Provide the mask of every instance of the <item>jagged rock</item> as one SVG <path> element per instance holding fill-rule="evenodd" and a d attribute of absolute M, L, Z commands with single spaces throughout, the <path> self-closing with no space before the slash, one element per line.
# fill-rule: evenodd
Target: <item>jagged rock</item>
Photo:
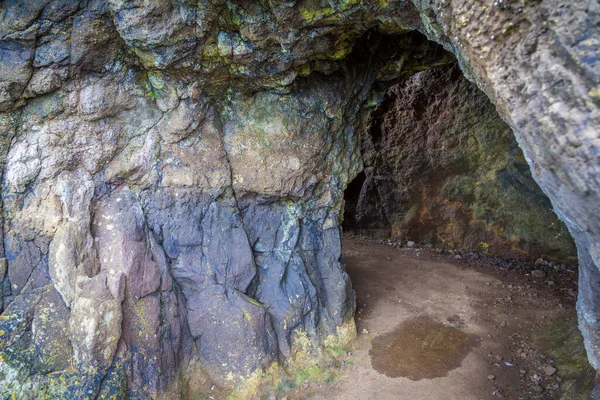
<path fill-rule="evenodd" d="M 389 86 L 427 68 L 453 63 L 456 55 L 464 73 L 487 93 L 512 128 L 536 179 L 575 238 L 580 253 L 580 320 L 592 362 L 598 367 L 598 250 L 592 245 L 600 234 L 600 219 L 594 212 L 599 200 L 594 132 L 598 124 L 597 46 L 587 38 L 597 38 L 597 11 L 590 6 L 551 0 L 504 7 L 479 7 L 471 0 L 436 1 L 297 2 L 96 1 L 20 0 L 4 3 L 0 15 L 0 120 L 2 165 L 3 249 L 7 265 L 3 274 L 0 360 L 0 397 L 35 398 L 178 398 L 186 395 L 185 381 L 201 367 L 221 384 L 236 385 L 272 362 L 289 362 L 295 353 L 342 341 L 353 326 L 354 296 L 341 259 L 340 224 L 345 186 L 362 168 L 358 130 Z M 50 309 L 55 309 L 63 327 L 67 329 L 43 322 Z M 70 341 L 72 351 L 59 351 Z"/>

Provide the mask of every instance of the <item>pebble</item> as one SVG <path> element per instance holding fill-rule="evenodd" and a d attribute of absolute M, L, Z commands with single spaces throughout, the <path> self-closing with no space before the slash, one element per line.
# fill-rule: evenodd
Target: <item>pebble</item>
<path fill-rule="evenodd" d="M 366 329 L 363 329 L 363 334 L 368 335 L 369 333 L 370 332 Z"/>
<path fill-rule="evenodd" d="M 532 277 L 537 278 L 544 278 L 546 275 L 544 271 L 538 270 L 533 270 L 531 273 Z"/>
<path fill-rule="evenodd" d="M 544 371 L 547 376 L 550 376 L 554 375 L 557 371 L 557 369 L 551 366 L 546 366 L 545 368 L 544 366 Z"/>
<path fill-rule="evenodd" d="M 408 241 L 407 243 L 407 247 L 412 248 L 416 247 L 416 243 L 413 241 Z"/>
<path fill-rule="evenodd" d="M 488 380 L 494 380 L 496 377 L 493 375 L 488 375 Z"/>
<path fill-rule="evenodd" d="M 542 386 L 538 385 L 536 386 L 535 386 L 534 390 L 538 392 L 541 392 L 545 389 Z"/>

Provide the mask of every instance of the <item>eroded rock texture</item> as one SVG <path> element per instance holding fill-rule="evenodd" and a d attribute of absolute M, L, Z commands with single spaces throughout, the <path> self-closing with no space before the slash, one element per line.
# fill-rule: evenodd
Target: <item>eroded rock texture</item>
<path fill-rule="evenodd" d="M 365 169 L 350 185 L 346 192 L 345 229 L 355 230 L 371 235 L 392 237 L 398 240 L 473 250 L 510 257 L 534 259 L 544 257 L 569 262 L 576 260 L 575 246 L 566 227 L 556 216 L 549 201 L 532 178 L 527 164 L 510 128 L 500 117 L 485 95 L 463 77 L 457 66 L 448 66 L 418 73 L 388 90 L 382 102 L 375 108 L 362 133 L 362 151 Z"/>
<path fill-rule="evenodd" d="M 581 269 L 580 318 L 591 360 L 598 369 L 600 269 L 598 195 L 598 2 L 575 3 L 556 0 L 486 3 L 475 0 L 403 1 L 222 1 L 184 0 L 139 1 L 15 0 L 0 3 L 0 147 L 3 163 L 2 200 L 3 206 L 2 293 L 0 395 L 21 398 L 168 398 L 194 396 L 193 379 L 201 368 L 220 384 L 232 386 L 273 361 L 286 362 L 296 350 L 294 337 L 306 338 L 316 347 L 339 340 L 352 328 L 353 292 L 340 260 L 340 222 L 344 186 L 362 169 L 357 126 L 387 87 L 421 70 L 451 62 L 455 53 L 463 71 L 487 93 L 514 130 L 534 176 L 577 241 Z"/>

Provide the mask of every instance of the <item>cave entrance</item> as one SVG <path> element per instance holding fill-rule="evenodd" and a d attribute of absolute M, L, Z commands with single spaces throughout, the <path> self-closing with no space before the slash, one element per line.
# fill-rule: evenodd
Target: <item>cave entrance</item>
<path fill-rule="evenodd" d="M 586 367 L 575 367 L 580 393 L 592 390 L 594 373 L 587 361 L 577 326 L 575 308 L 577 282 L 575 246 L 564 224 L 556 216 L 549 201 L 534 181 L 510 128 L 504 123 L 486 96 L 453 65 L 421 72 L 389 89 L 373 111 L 360 136 L 364 168 L 347 186 L 345 193 L 343 259 L 357 295 L 356 319 L 359 336 L 356 354 L 370 361 L 355 372 L 350 372 L 348 382 L 361 381 L 360 375 L 376 370 L 368 383 L 342 385 L 350 393 L 373 390 L 399 398 L 469 398 L 493 395 L 515 398 L 542 393 L 549 398 L 558 398 L 564 373 L 575 361 Z M 569 352 L 580 354 L 574 358 L 564 357 L 564 343 L 569 343 Z M 429 380 L 426 388 L 418 381 Z"/>
<path fill-rule="evenodd" d="M 424 246 L 475 252 L 523 260 L 543 258 L 559 264 L 576 263 L 576 247 L 566 227 L 557 217 L 549 200 L 535 182 L 511 129 L 501 118 L 485 94 L 463 76 L 458 66 L 454 64 L 417 73 L 387 90 L 381 102 L 373 109 L 360 134 L 361 147 L 364 169 L 348 184 L 344 194 L 345 204 L 343 227 L 345 232 L 364 234 L 371 237 L 385 238 L 404 244 L 411 242 Z"/>

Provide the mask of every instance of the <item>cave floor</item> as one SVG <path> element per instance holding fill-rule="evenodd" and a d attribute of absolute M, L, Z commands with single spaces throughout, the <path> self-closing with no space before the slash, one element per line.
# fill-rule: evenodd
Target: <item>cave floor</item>
<path fill-rule="evenodd" d="M 328 384 L 306 384 L 303 389 L 279 394 L 276 398 L 299 399 L 409 399 L 413 400 L 486 399 L 557 399 L 580 378 L 565 375 L 559 360 L 550 358 L 547 342 L 538 339 L 561 323 L 571 327 L 575 336 L 575 308 L 576 272 L 568 270 L 560 273 L 547 266 L 545 278 L 534 278 L 529 271 L 510 267 L 486 257 L 475 260 L 471 257 L 440 253 L 432 250 L 400 248 L 358 239 L 344 239 L 343 258 L 357 295 L 357 321 L 358 338 L 344 356 L 343 366 L 338 372 L 339 378 Z M 584 349 L 578 341 L 574 352 L 581 356 Z M 576 398 L 586 398 L 579 392 Z"/>

